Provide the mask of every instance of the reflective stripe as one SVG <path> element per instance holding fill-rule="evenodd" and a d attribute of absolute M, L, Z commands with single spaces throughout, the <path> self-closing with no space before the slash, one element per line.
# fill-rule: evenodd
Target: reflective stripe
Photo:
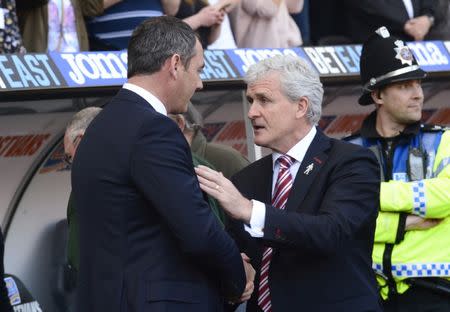
<path fill-rule="evenodd" d="M 105 15 L 100 17 L 96 17 L 91 20 L 90 22 L 103 22 L 107 21 L 118 20 L 127 18 L 146 17 L 153 17 L 162 16 L 162 12 L 158 11 L 150 10 L 138 10 L 136 11 L 131 11 L 120 13 L 114 13 Z"/>
<path fill-rule="evenodd" d="M 450 263 L 410 263 L 406 264 L 402 264 L 392 265 L 392 272 L 393 276 L 398 277 L 450 277 Z M 373 263 L 372 266 L 375 271 L 382 274 L 383 269 L 383 265 Z"/>
<path fill-rule="evenodd" d="M 380 82 L 381 82 L 389 78 L 397 76 L 411 72 L 417 70 L 421 68 L 417 65 L 412 65 L 407 67 L 406 67 L 392 71 L 384 75 L 379 76 L 375 78 L 375 77 L 371 78 L 368 83 L 366 83 L 363 87 L 363 89 L 367 91 L 371 91 L 374 89 L 373 86 Z M 423 73 L 423 77 L 419 79 L 421 79 L 426 77 L 426 73 L 424 71 Z"/>
<path fill-rule="evenodd" d="M 450 164 L 450 157 L 442 159 L 437 168 L 433 176 L 436 177 L 444 170 L 446 166 Z"/>
<path fill-rule="evenodd" d="M 425 186 L 423 180 L 421 180 L 412 183 L 413 197 L 413 209 L 412 213 L 417 215 L 423 217 L 426 215 L 426 205 L 425 190 Z"/>
<path fill-rule="evenodd" d="M 372 263 L 372 269 L 378 273 L 382 273 L 381 274 L 383 273 L 383 265 L 381 264 L 376 263 Z"/>
<path fill-rule="evenodd" d="M 131 37 L 133 31 L 132 30 L 129 30 L 125 31 L 121 31 L 104 33 L 100 33 L 96 34 L 97 37 L 101 39 L 107 39 L 123 37 Z"/>

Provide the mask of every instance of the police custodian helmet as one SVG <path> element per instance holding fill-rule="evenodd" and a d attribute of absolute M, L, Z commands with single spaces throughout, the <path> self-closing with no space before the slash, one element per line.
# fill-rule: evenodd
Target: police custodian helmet
<path fill-rule="evenodd" d="M 391 36 L 387 28 L 383 26 L 376 30 L 363 45 L 360 60 L 360 74 L 363 87 L 363 94 L 359 99 L 359 104 L 364 105 L 368 105 L 374 103 L 370 93 L 382 86 L 395 82 L 408 80 L 421 79 L 425 78 L 426 74 L 419 66 L 414 56 L 408 46 L 401 40 L 395 37 Z"/>

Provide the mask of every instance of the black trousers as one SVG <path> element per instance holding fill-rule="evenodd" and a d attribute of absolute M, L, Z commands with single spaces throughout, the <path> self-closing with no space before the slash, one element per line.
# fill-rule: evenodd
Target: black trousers
<path fill-rule="evenodd" d="M 383 302 L 383 307 L 385 312 L 450 312 L 450 296 L 435 292 L 429 289 L 412 285 L 404 294 L 394 296 L 388 300 Z"/>

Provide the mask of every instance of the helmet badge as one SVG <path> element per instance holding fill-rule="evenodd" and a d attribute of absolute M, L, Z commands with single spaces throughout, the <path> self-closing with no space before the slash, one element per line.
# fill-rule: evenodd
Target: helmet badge
<path fill-rule="evenodd" d="M 411 51 L 408 46 L 406 46 L 402 40 L 396 40 L 395 42 L 396 48 L 394 48 L 395 52 L 397 53 L 395 57 L 397 59 L 401 61 L 402 65 L 407 64 L 411 66 L 413 62 L 413 56 Z"/>

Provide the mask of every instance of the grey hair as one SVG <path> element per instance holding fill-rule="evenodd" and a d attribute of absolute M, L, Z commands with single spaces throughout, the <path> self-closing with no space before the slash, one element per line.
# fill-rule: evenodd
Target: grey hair
<path fill-rule="evenodd" d="M 66 128 L 66 134 L 71 141 L 73 142 L 78 135 L 85 131 L 91 122 L 98 114 L 102 109 L 98 107 L 88 107 L 75 114 L 71 120 L 68 124 Z"/>
<path fill-rule="evenodd" d="M 280 81 L 282 92 L 290 101 L 296 101 L 303 97 L 309 98 L 309 104 L 306 116 L 308 120 L 312 125 L 316 125 L 319 121 L 321 117 L 323 96 L 324 90 L 318 74 L 307 62 L 299 57 L 292 55 L 277 55 L 275 57 L 264 59 L 257 63 L 252 65 L 248 70 L 244 79 L 248 85 L 256 82 L 271 72 L 276 72 L 280 73 Z"/>
<path fill-rule="evenodd" d="M 200 112 L 199 112 L 192 103 L 193 102 L 189 102 L 187 110 L 183 115 L 185 119 L 186 123 L 186 127 L 188 130 L 196 132 L 202 128 L 204 124 L 203 117 Z"/>
<path fill-rule="evenodd" d="M 166 16 L 149 18 L 141 23 L 133 32 L 128 45 L 128 78 L 141 74 L 151 74 L 159 71 L 166 60 L 175 54 L 179 54 L 182 64 L 188 69 L 190 61 L 195 54 L 195 48 L 197 35 L 188 24 L 174 17 Z"/>

